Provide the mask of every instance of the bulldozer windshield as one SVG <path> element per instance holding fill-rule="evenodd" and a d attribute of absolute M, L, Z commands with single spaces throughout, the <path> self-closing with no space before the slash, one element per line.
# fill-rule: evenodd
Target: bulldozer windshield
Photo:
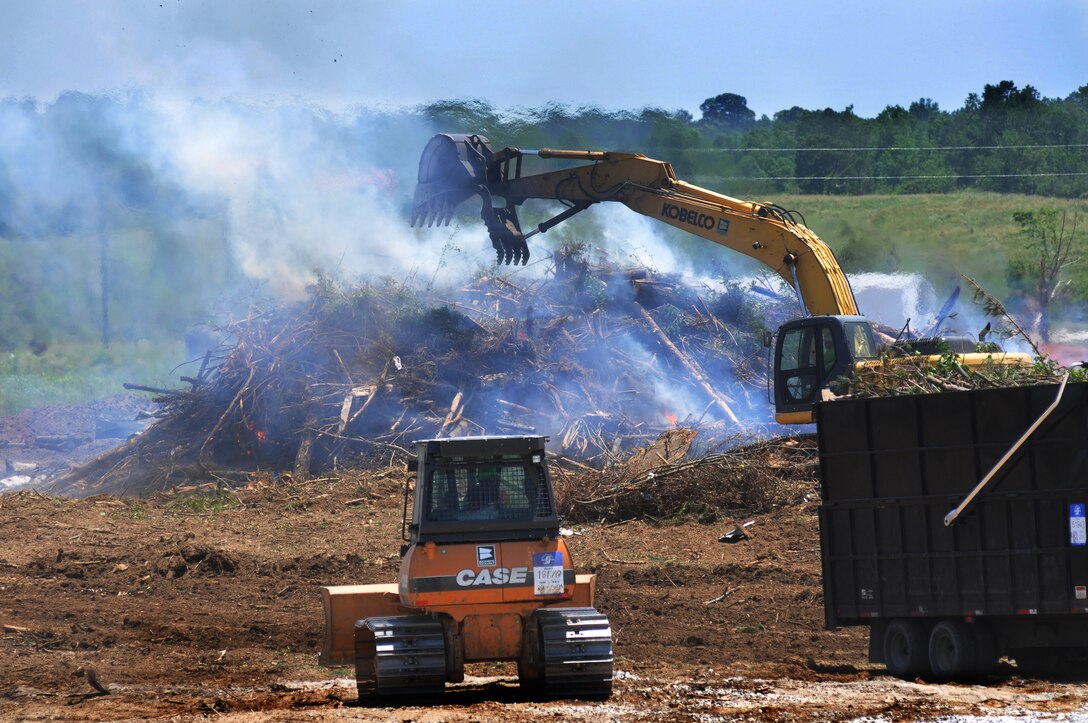
<path fill-rule="evenodd" d="M 424 502 L 426 521 L 433 522 L 524 520 L 529 520 L 537 516 L 551 514 L 550 503 L 538 471 L 535 467 L 518 463 L 496 465 L 453 464 L 434 467 L 426 482 L 427 496 Z M 539 509 L 541 501 L 546 509 Z"/>

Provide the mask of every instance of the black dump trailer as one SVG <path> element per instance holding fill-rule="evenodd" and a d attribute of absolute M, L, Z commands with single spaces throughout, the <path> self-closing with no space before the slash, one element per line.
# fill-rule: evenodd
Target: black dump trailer
<path fill-rule="evenodd" d="M 1088 552 L 1085 511 L 1088 504 L 1088 384 L 1081 383 L 823 402 L 816 407 L 822 479 L 820 526 L 826 625 L 830 627 L 870 625 L 870 659 L 902 677 L 953 680 L 976 679 L 992 670 L 999 657 L 1007 655 L 1026 668 L 1082 659 L 1088 650 Z"/>

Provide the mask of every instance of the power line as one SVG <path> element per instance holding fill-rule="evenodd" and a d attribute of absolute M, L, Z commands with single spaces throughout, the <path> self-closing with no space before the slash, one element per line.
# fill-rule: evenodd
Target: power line
<path fill-rule="evenodd" d="M 875 146 L 867 147 L 851 147 L 837 148 L 833 147 L 785 148 L 678 148 L 655 148 L 656 151 L 670 151 L 694 153 L 733 153 L 790 152 L 794 153 L 805 152 L 864 152 L 887 151 L 960 151 L 989 150 L 1071 149 L 1088 148 L 1088 143 L 1079 143 L 1075 144 L 1000 145 L 909 147 L 879 147 Z"/>
<path fill-rule="evenodd" d="M 900 180 L 931 179 L 969 179 L 1002 178 L 1057 177 L 1067 177 L 1088 176 L 1088 172 L 1042 172 L 1040 173 L 988 174 L 917 175 L 882 175 L 860 176 L 806 176 L 802 177 L 794 176 L 693 176 L 693 179 L 703 181 L 804 181 L 827 180 Z"/>

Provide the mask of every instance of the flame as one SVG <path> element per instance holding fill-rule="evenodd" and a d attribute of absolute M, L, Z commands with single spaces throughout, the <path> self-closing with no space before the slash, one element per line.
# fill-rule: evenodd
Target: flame
<path fill-rule="evenodd" d="M 675 427 L 678 425 L 678 417 L 674 414 L 667 410 L 663 410 L 663 414 L 672 426 Z"/>
<path fill-rule="evenodd" d="M 267 437 L 267 432 L 262 430 L 257 429 L 255 433 L 258 441 L 264 441 Z"/>

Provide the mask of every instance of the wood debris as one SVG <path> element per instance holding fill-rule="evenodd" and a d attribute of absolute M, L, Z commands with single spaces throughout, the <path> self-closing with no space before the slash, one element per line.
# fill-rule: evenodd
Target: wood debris
<path fill-rule="evenodd" d="M 764 321 L 790 313 L 732 288 L 717 292 L 637 267 L 589 261 L 580 247 L 570 247 L 553 256 L 551 273 L 527 282 L 489 274 L 439 298 L 394 281 L 348 287 L 322 281 L 305 303 L 251 311 L 219 330 L 227 342 L 206 356 L 197 377 L 185 376 L 187 388 L 158 391 L 159 419 L 127 444 L 55 480 L 52 489 L 72 493 L 146 494 L 210 479 L 231 486 L 255 470 L 291 471 L 296 479 L 380 455 L 384 461 L 403 454 L 412 440 L 438 436 L 541 434 L 550 436 L 553 452 L 594 468 L 616 464 L 666 430 L 685 425 L 702 429 L 702 440 L 739 434 L 770 417 L 765 398 Z"/>

